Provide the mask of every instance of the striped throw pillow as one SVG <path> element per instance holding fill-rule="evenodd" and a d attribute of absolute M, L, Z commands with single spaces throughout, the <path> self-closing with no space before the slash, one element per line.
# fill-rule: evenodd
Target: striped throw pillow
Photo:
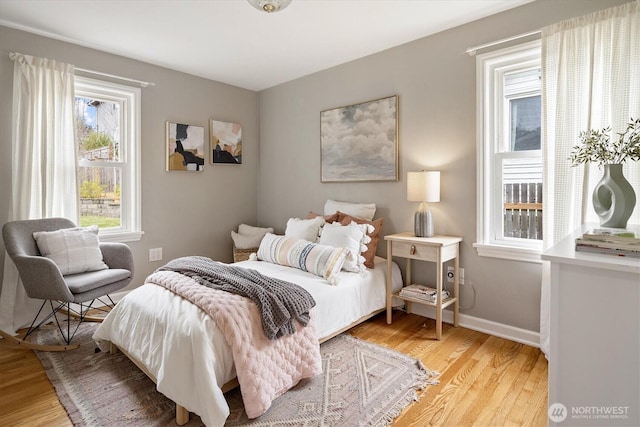
<path fill-rule="evenodd" d="M 303 270 L 324 278 L 332 285 L 336 284 L 336 275 L 341 269 L 349 252 L 344 248 L 338 248 L 314 243 L 301 239 L 267 233 L 260 244 L 257 254 L 259 260 Z"/>

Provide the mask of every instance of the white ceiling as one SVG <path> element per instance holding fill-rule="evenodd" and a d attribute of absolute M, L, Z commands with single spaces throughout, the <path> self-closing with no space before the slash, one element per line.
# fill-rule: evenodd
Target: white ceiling
<path fill-rule="evenodd" d="M 11 27 L 120 55 L 210 79 L 253 90 L 261 90 L 453 27 L 527 3 L 534 0 L 295 0 L 289 7 L 277 13 L 269 14 L 256 10 L 245 0 L 0 0 L 0 25 Z"/>

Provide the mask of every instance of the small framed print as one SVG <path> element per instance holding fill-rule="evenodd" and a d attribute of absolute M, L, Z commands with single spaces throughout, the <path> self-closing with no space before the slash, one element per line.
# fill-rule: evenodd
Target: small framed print
<path fill-rule="evenodd" d="M 204 127 L 178 123 L 166 122 L 166 142 L 167 146 L 166 167 L 166 171 L 202 171 L 204 167 Z"/>
<path fill-rule="evenodd" d="M 210 124 L 210 143 L 211 163 L 242 164 L 242 128 L 240 124 L 221 121 L 211 119 Z"/>

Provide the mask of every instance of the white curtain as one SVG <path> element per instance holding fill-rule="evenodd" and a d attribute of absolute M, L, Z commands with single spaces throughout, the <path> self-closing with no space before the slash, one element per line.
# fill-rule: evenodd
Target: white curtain
<path fill-rule="evenodd" d="M 589 15 L 558 23 L 544 28 L 542 32 L 543 132 L 544 180 L 544 245 L 547 249 L 586 222 L 598 222 L 591 200 L 592 191 L 603 174 L 597 165 L 572 167 L 568 158 L 573 146 L 577 145 L 579 132 L 611 126 L 613 132 L 622 132 L 631 117 L 640 118 L 640 1 L 635 1 Z M 543 265 L 541 305 L 541 349 L 549 358 L 549 264 Z M 640 163 L 627 162 L 624 166 L 624 175 L 640 197 Z M 637 204 L 629 223 L 640 224 L 640 208 Z"/>
<path fill-rule="evenodd" d="M 74 133 L 74 66 L 47 59 L 12 53 L 14 61 L 12 139 L 12 196 L 8 220 L 35 219 L 49 217 L 65 217 L 77 223 L 78 211 L 76 156 Z M 4 274 L 0 296 L 0 329 L 10 333 L 29 324 L 33 319 L 42 301 L 28 298 L 20 281 L 15 266 L 5 252 Z"/>

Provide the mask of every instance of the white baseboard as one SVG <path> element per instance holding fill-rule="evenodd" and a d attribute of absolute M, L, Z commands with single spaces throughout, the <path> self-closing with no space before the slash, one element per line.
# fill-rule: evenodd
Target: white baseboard
<path fill-rule="evenodd" d="M 539 332 L 523 329 L 484 319 L 460 313 L 459 316 L 459 325 L 466 328 L 496 336 L 538 348 L 540 347 L 540 337 Z M 412 313 L 435 319 L 435 308 L 412 303 Z M 443 321 L 447 323 L 453 323 L 453 312 L 450 310 L 443 310 Z"/>

